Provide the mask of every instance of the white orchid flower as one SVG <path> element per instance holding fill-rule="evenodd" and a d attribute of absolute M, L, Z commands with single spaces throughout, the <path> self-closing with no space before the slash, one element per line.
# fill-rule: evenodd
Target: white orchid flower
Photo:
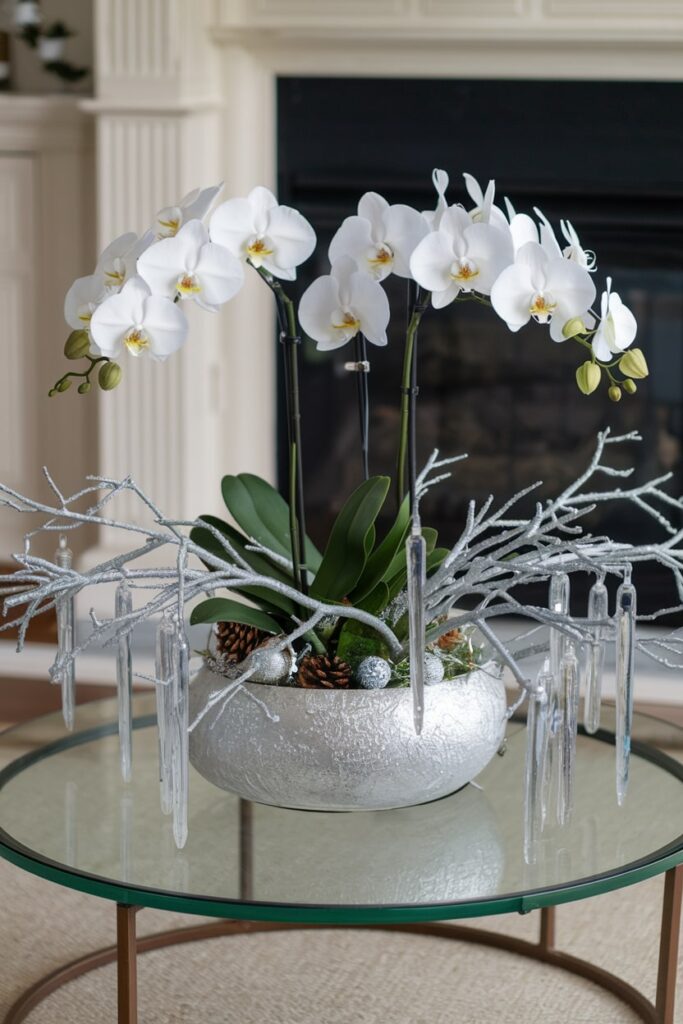
<path fill-rule="evenodd" d="M 637 322 L 632 312 L 622 301 L 618 293 L 611 291 L 612 279 L 607 277 L 607 289 L 602 293 L 601 302 L 601 320 L 592 340 L 593 351 L 597 359 L 608 363 L 613 355 L 621 353 L 630 346 L 635 339 L 637 331 Z"/>
<path fill-rule="evenodd" d="M 223 246 L 239 259 L 248 261 L 257 269 L 262 267 L 276 277 L 287 280 L 295 280 L 296 268 L 312 254 L 316 243 L 316 235 L 308 221 L 295 209 L 279 205 L 275 196 L 266 188 L 260 186 L 253 189 L 246 198 L 233 198 L 221 204 L 212 215 L 210 223 L 210 233 L 211 241 Z"/>
<path fill-rule="evenodd" d="M 67 323 L 74 330 L 89 330 L 92 315 L 99 305 L 111 292 L 104 284 L 101 275 L 93 274 L 76 279 L 69 289 L 65 297 L 64 308 L 64 316 Z"/>
<path fill-rule="evenodd" d="M 209 241 L 208 229 L 198 220 L 192 220 L 184 224 L 175 236 L 161 239 L 144 252 L 138 262 L 138 272 L 154 292 L 172 298 L 177 295 L 182 299 L 193 299 L 200 307 L 214 312 L 237 293 L 243 284 L 244 274 L 242 263 L 224 247 Z"/>
<path fill-rule="evenodd" d="M 591 273 L 595 271 L 597 264 L 595 253 L 590 250 L 584 250 L 580 243 L 577 233 L 569 221 L 561 220 L 560 225 L 563 236 L 568 244 L 563 248 L 558 241 L 552 226 L 540 209 L 534 206 L 534 211 L 541 223 L 539 229 L 540 241 L 550 256 L 561 256 L 574 262 Z"/>
<path fill-rule="evenodd" d="M 186 195 L 175 205 L 165 207 L 157 213 L 156 220 L 157 237 L 162 238 L 175 236 L 182 226 L 191 220 L 203 220 L 214 201 L 223 188 L 223 182 L 217 185 L 203 189 L 198 188 L 193 190 Z"/>
<path fill-rule="evenodd" d="M 475 204 L 474 208 L 469 211 L 470 220 L 474 223 L 489 223 L 505 232 L 509 232 L 509 223 L 503 211 L 498 207 L 494 205 L 495 191 L 495 180 L 489 180 L 485 193 L 476 179 L 466 171 L 463 175 L 468 194 Z"/>
<path fill-rule="evenodd" d="M 444 170 L 435 168 L 432 173 L 432 181 L 437 194 L 437 205 L 434 211 L 422 211 L 422 215 L 431 230 L 438 229 L 443 213 L 447 210 L 448 205 L 445 194 L 449 184 L 449 174 Z"/>
<path fill-rule="evenodd" d="M 442 216 L 438 230 L 430 233 L 416 247 L 410 262 L 411 273 L 419 285 L 432 293 L 432 306 L 441 308 L 454 300 L 460 292 L 476 291 L 482 294 L 489 294 L 496 279 L 513 258 L 513 248 L 510 235 L 489 224 L 483 223 L 473 224 L 468 214 L 462 207 L 452 206 Z"/>
<path fill-rule="evenodd" d="M 527 214 L 523 213 L 516 213 L 515 208 L 506 196 L 505 201 L 510 231 L 512 236 L 515 252 L 516 252 L 529 241 L 539 242 L 539 231 L 538 226 L 534 220 Z"/>
<path fill-rule="evenodd" d="M 416 246 L 428 232 L 429 228 L 423 216 L 417 211 L 403 204 L 391 205 L 378 193 L 368 192 L 363 195 L 358 204 L 358 214 L 345 219 L 332 239 L 328 253 L 331 265 L 345 255 L 354 260 L 359 268 L 379 282 L 392 273 L 404 278 L 410 278 L 410 258 Z"/>
<path fill-rule="evenodd" d="M 595 298 L 595 286 L 588 272 L 574 262 L 560 256 L 551 256 L 539 242 L 529 241 L 516 252 L 514 263 L 502 271 L 491 291 L 491 302 L 496 313 L 505 321 L 511 331 L 517 331 L 532 318 L 540 323 L 550 323 L 550 333 L 552 340 L 560 342 L 564 340 L 563 329 L 567 322 L 580 317 L 587 324 L 594 322 L 588 311 Z"/>
<path fill-rule="evenodd" d="M 360 331 L 373 344 L 383 346 L 387 344 L 386 330 L 390 319 L 390 309 L 388 299 L 381 285 L 367 274 L 359 270 L 355 262 L 349 256 L 342 256 L 332 265 L 330 274 L 316 279 L 303 294 L 299 307 L 299 320 L 304 331 L 317 342 L 318 350 L 329 351 L 343 346 Z"/>
<path fill-rule="evenodd" d="M 109 289 L 120 289 L 127 280 L 136 274 L 137 261 L 140 256 L 154 241 L 154 232 L 150 230 L 139 237 L 134 233 L 130 232 L 122 235 L 113 240 L 104 250 L 98 260 L 95 270 L 95 274 L 101 277 L 105 286 Z"/>
<path fill-rule="evenodd" d="M 91 325 L 92 336 L 102 355 L 116 359 L 125 348 L 134 357 L 147 355 L 156 360 L 163 360 L 180 348 L 186 340 L 188 329 L 187 319 L 179 306 L 167 297 L 153 294 L 145 281 L 139 275 L 129 279 L 119 293 L 111 295 L 100 304 L 92 316 Z"/>

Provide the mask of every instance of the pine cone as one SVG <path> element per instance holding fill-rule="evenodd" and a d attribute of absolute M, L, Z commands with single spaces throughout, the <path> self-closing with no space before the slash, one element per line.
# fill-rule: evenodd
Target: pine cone
<path fill-rule="evenodd" d="M 267 633 L 255 627 L 235 622 L 219 622 L 216 626 L 216 636 L 217 650 L 224 660 L 230 663 L 238 663 L 244 660 L 247 656 L 267 639 Z"/>
<path fill-rule="evenodd" d="M 305 688 L 345 688 L 350 685 L 352 673 L 351 667 L 344 661 L 336 656 L 330 657 L 326 655 L 307 655 L 301 660 L 295 680 L 297 686 Z"/>
<path fill-rule="evenodd" d="M 453 628 L 439 637 L 436 644 L 441 650 L 448 652 L 461 643 L 462 639 L 462 632 L 457 628 Z"/>

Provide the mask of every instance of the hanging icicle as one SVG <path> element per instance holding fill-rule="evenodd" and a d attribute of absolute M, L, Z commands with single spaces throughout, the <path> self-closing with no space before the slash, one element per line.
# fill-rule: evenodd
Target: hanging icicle
<path fill-rule="evenodd" d="M 58 641 L 58 655 L 60 659 L 65 659 L 74 648 L 74 599 L 72 594 L 65 594 L 58 597 L 55 602 L 56 610 Z M 72 730 L 74 725 L 75 691 L 75 665 L 74 660 L 63 660 L 60 675 L 62 711 L 65 724 L 68 730 Z M 67 545 L 66 537 L 62 535 L 59 539 L 59 545 L 55 555 L 55 563 L 62 569 L 70 570 L 73 563 L 73 553 Z"/>
<path fill-rule="evenodd" d="M 409 629 L 410 676 L 413 699 L 413 718 L 416 734 L 421 735 L 424 719 L 425 629 L 424 592 L 426 581 L 426 543 L 421 532 L 419 517 L 415 513 L 410 534 L 406 542 L 407 572 L 407 590 Z"/>
<path fill-rule="evenodd" d="M 159 771 L 161 811 L 167 815 L 173 810 L 172 795 L 172 764 L 171 760 L 173 721 L 173 688 L 174 656 L 173 647 L 175 636 L 175 628 L 171 617 L 167 612 L 162 618 L 157 631 L 155 676 L 160 681 L 155 685 L 159 754 Z"/>
<path fill-rule="evenodd" d="M 536 863 L 538 855 L 538 845 L 543 826 L 543 790 L 547 759 L 549 726 L 548 713 L 548 698 L 553 679 L 549 671 L 549 663 L 547 659 L 537 679 L 535 692 L 530 695 L 527 714 L 527 725 L 525 777 L 524 832 L 524 859 L 526 864 L 531 865 Z"/>
<path fill-rule="evenodd" d="M 547 715 L 549 732 L 546 770 L 543 785 L 542 818 L 544 825 L 549 813 L 551 801 L 556 800 L 559 791 L 561 768 L 561 758 L 562 718 L 563 706 L 560 693 L 561 681 L 560 675 L 562 659 L 565 648 L 565 635 L 559 630 L 551 627 L 549 633 L 549 675 Z M 567 615 L 569 607 L 570 581 L 568 575 L 563 572 L 556 572 L 551 577 L 549 588 L 549 610 L 559 615 Z"/>
<path fill-rule="evenodd" d="M 600 722 L 602 687 L 605 655 L 604 632 L 605 626 L 593 626 L 593 639 L 586 651 L 584 703 L 584 724 L 587 733 L 593 734 L 598 730 Z M 602 576 L 593 585 L 590 591 L 588 601 L 588 620 L 606 620 L 608 616 L 608 592 Z"/>
<path fill-rule="evenodd" d="M 172 700 L 173 704 L 172 721 L 172 786 L 173 832 L 176 845 L 181 850 L 186 844 L 188 832 L 189 745 L 189 648 L 182 623 L 176 625 L 176 634 L 173 646 L 173 655 Z"/>
<path fill-rule="evenodd" d="M 117 656 L 117 683 L 118 705 L 119 747 L 121 773 L 124 781 L 129 782 L 132 776 L 132 664 L 130 632 L 119 638 Z M 115 614 L 117 621 L 133 611 L 132 593 L 128 583 L 124 580 L 116 587 L 115 604 Z"/>
<path fill-rule="evenodd" d="M 624 580 L 617 592 L 616 611 L 616 779 L 617 800 L 620 807 L 624 803 L 628 786 L 629 776 L 635 658 L 636 606 L 636 591 L 631 582 L 631 567 L 627 566 L 624 572 Z"/>
<path fill-rule="evenodd" d="M 562 827 L 568 824 L 572 814 L 574 802 L 574 788 L 579 699 L 579 681 L 578 662 L 572 641 L 566 644 L 560 667 L 560 679 L 561 735 L 559 767 L 557 815 L 558 822 Z"/>

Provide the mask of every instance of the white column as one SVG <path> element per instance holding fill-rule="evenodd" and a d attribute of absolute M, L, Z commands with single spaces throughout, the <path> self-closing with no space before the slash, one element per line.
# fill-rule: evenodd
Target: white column
<path fill-rule="evenodd" d="M 254 161 L 248 155 L 268 128 L 244 116 L 251 102 L 246 82 L 225 104 L 216 58 L 204 18 L 213 5 L 179 0 L 96 0 L 96 99 L 89 105 L 97 121 L 97 225 L 100 248 L 122 231 L 148 228 L 158 208 L 177 202 L 189 189 L 225 180 L 225 196 L 242 194 L 264 176 L 253 177 Z M 124 379 L 117 390 L 99 395 L 99 472 L 119 479 L 130 474 L 166 514 L 190 519 L 205 511 L 221 512 L 220 481 L 222 474 L 246 469 L 272 477 L 274 464 L 273 417 L 273 356 L 269 342 L 272 313 L 269 295 L 258 280 L 249 281 L 243 293 L 218 315 L 190 309 L 191 331 L 186 348 L 163 364 L 123 358 Z M 88 554 L 86 565 L 106 557 L 122 541 L 106 530 Z M 116 515 L 138 522 L 141 514 L 131 495 L 116 500 Z M 272 154 L 272 140 L 269 136 L 266 149 Z"/>

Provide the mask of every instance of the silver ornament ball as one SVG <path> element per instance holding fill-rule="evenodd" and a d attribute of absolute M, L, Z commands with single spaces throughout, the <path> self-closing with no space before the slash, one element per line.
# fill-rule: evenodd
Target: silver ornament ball
<path fill-rule="evenodd" d="M 360 687 L 366 689 L 374 689 L 386 687 L 391 677 L 392 670 L 390 664 L 383 658 L 379 656 L 368 656 L 359 663 L 356 673 L 356 678 Z"/>
<path fill-rule="evenodd" d="M 292 666 L 292 656 L 288 650 L 274 650 L 266 643 L 252 652 L 249 658 L 249 666 L 254 668 L 249 681 L 270 684 L 278 683 L 290 674 Z"/>
<path fill-rule="evenodd" d="M 426 685 L 431 685 L 439 683 L 444 680 L 445 669 L 443 663 L 439 657 L 432 653 L 426 652 L 424 656 L 424 681 Z"/>

